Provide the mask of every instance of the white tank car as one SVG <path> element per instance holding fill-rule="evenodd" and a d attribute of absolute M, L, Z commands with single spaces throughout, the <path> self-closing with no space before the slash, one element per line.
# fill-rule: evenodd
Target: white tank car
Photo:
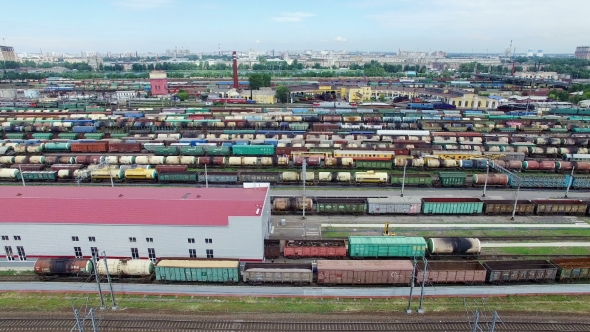
<path fill-rule="evenodd" d="M 450 237 L 448 238 L 430 238 L 427 243 L 428 250 L 431 255 L 476 255 L 480 254 L 481 250 L 481 244 L 479 238 L 466 238 Z"/>

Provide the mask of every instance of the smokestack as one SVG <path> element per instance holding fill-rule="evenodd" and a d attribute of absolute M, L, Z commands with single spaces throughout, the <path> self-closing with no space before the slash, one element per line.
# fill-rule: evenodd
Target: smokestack
<path fill-rule="evenodd" d="M 238 81 L 238 68 L 237 59 L 237 55 L 236 51 L 233 51 L 232 55 L 233 59 L 233 72 L 234 88 L 237 89 L 239 84 Z"/>

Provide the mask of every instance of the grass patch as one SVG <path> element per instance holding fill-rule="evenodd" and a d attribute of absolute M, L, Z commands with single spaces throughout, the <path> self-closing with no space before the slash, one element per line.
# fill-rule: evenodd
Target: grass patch
<path fill-rule="evenodd" d="M 35 274 L 34 271 L 30 270 L 17 271 L 13 270 L 3 270 L 5 271 L 0 271 L 0 276 L 4 276 L 21 275 L 33 275 Z"/>
<path fill-rule="evenodd" d="M 590 247 L 507 247 L 505 248 L 482 248 L 482 254 L 490 255 L 491 254 L 504 254 L 527 255 L 590 255 Z"/>
<path fill-rule="evenodd" d="M 120 308 L 137 309 L 148 311 L 162 310 L 184 312 L 239 313 L 314 313 L 321 314 L 351 312 L 359 313 L 388 312 L 394 311 L 401 312 L 405 310 L 407 305 L 407 299 L 377 299 L 373 300 L 365 299 L 336 299 L 260 298 L 254 297 L 232 298 L 175 297 L 141 296 L 120 296 L 116 297 Z M 514 311 L 584 313 L 590 312 L 590 296 L 510 296 L 486 299 L 487 308 L 491 310 Z M 86 303 L 86 296 L 82 295 L 34 293 L 22 293 L 8 292 L 0 294 L 0 309 L 6 310 L 33 311 L 54 311 L 71 310 L 71 305 L 82 305 Z M 463 298 L 425 298 L 424 307 L 430 312 L 464 312 Z M 93 306 L 98 306 L 99 302 L 97 295 L 90 295 L 88 305 Z"/>

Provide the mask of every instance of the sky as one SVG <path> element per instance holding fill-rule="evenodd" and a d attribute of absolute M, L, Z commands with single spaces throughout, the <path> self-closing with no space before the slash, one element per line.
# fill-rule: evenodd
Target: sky
<path fill-rule="evenodd" d="M 587 14 L 590 10 L 590 0 L 327 0 L 295 0 L 291 1 L 269 0 L 71 0 L 32 0 L 12 1 L 4 0 L 2 4 L 2 18 L 0 22 L 0 43 L 15 47 L 15 53 L 47 51 L 74 53 L 93 51 L 104 53 L 141 52 L 164 53 L 166 49 L 187 48 L 194 52 L 215 52 L 220 46 L 223 51 L 236 51 L 334 50 L 377 52 L 414 51 L 441 51 L 463 53 L 502 53 L 512 43 L 517 53 L 525 53 L 529 48 L 550 53 L 573 53 L 576 46 L 590 45 L 590 28 L 587 24 Z"/>

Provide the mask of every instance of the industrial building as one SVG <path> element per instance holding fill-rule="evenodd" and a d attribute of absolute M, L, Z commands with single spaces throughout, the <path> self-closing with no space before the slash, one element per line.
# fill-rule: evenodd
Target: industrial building
<path fill-rule="evenodd" d="M 590 46 L 580 46 L 576 48 L 575 55 L 574 53 L 575 58 L 582 59 L 590 60 Z"/>
<path fill-rule="evenodd" d="M 164 188 L 142 187 L 35 187 L 5 186 L 0 188 L 0 198 L 5 208 L 0 217 L 0 232 L 4 253 L 2 260 L 17 261 L 56 257 L 87 258 L 104 251 L 111 258 L 153 259 L 178 257 L 193 258 L 234 258 L 246 261 L 262 261 L 264 257 L 264 240 L 270 232 L 270 219 L 271 211 L 268 188 Z"/>
<path fill-rule="evenodd" d="M 151 71 L 149 75 L 151 90 L 151 96 L 159 96 L 168 95 L 169 91 L 168 90 L 168 84 L 167 75 L 165 71 Z"/>
<path fill-rule="evenodd" d="M 9 46 L 1 46 L 0 44 L 0 61 L 17 61 L 16 55 L 14 51 L 14 48 Z"/>

